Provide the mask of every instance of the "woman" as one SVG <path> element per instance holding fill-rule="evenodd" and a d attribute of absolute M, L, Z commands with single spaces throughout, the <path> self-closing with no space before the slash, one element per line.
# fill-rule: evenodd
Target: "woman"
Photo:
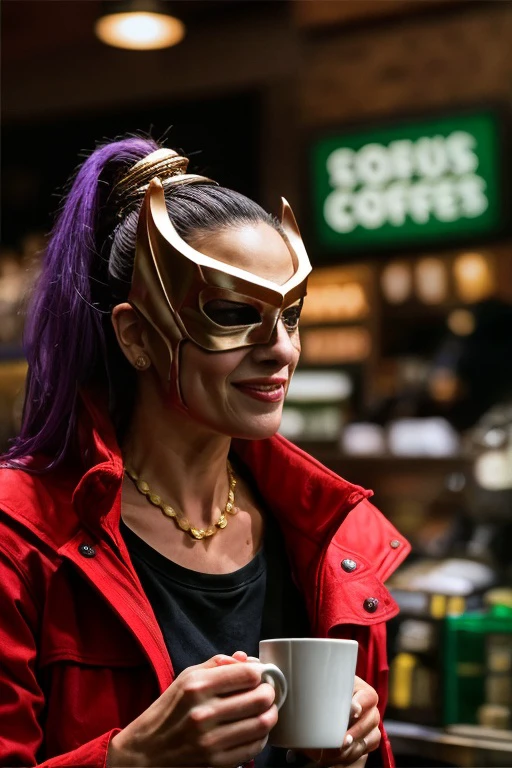
<path fill-rule="evenodd" d="M 313 635 L 356 638 L 360 647 L 351 726 L 342 749 L 318 754 L 287 756 L 287 760 L 320 759 L 323 765 L 363 765 L 369 752 L 380 746 L 383 765 L 392 766 L 392 756 L 380 722 L 386 696 L 385 620 L 398 611 L 382 582 L 407 553 L 407 544 L 367 500 L 370 493 L 345 482 L 277 435 L 285 393 L 299 357 L 298 322 L 310 266 L 292 214 L 285 203 L 280 224 L 246 198 L 186 172 L 187 160 L 147 139 L 132 138 L 101 146 L 84 162 L 66 199 L 51 238 L 27 325 L 28 380 L 22 428 L 1 469 L 0 601 L 2 660 L 0 671 L 0 753 L 2 765 L 76 765 L 235 766 L 254 759 L 259 766 L 285 764 L 285 755 L 266 746 L 268 734 L 277 719 L 273 688 L 261 682 L 256 655 L 260 637 Z"/>

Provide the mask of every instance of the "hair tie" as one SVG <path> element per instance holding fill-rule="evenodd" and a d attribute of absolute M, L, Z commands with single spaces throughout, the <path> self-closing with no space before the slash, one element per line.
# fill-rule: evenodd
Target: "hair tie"
<path fill-rule="evenodd" d="M 124 176 L 119 179 L 114 186 L 111 195 L 118 210 L 118 218 L 122 217 L 129 207 L 144 196 L 152 179 L 159 178 L 164 188 L 171 185 L 185 185 L 199 183 L 218 184 L 214 180 L 199 175 L 186 173 L 189 160 L 170 149 L 162 148 L 153 152 L 133 165 Z"/>

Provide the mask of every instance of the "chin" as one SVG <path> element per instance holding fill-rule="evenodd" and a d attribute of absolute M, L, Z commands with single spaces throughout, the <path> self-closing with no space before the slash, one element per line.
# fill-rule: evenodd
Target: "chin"
<path fill-rule="evenodd" d="M 279 430 L 281 419 L 277 420 L 272 420 L 272 423 L 268 422 L 259 424 L 254 422 L 241 426 L 231 433 L 231 437 L 236 438 L 250 440 L 260 440 L 267 439 L 274 436 Z"/>

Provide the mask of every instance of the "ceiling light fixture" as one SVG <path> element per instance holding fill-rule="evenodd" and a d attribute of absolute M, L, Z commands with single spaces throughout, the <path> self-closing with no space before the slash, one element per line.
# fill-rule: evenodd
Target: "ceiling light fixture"
<path fill-rule="evenodd" d="M 168 3 L 161 0 L 126 0 L 119 2 L 115 0 L 109 0 L 103 3 L 103 10 L 95 25 L 95 34 L 102 42 L 111 46 L 132 50 L 149 50 L 160 49 L 173 46 L 180 42 L 185 34 L 185 27 L 182 21 L 171 15 L 169 11 Z"/>

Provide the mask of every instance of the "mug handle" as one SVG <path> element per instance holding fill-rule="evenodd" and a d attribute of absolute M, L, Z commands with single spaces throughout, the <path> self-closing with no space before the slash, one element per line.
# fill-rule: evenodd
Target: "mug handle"
<path fill-rule="evenodd" d="M 275 665 L 271 663 L 262 663 L 261 681 L 270 684 L 276 692 L 276 696 L 275 703 L 278 710 L 281 708 L 287 696 L 288 688 L 285 676 L 281 670 Z"/>

